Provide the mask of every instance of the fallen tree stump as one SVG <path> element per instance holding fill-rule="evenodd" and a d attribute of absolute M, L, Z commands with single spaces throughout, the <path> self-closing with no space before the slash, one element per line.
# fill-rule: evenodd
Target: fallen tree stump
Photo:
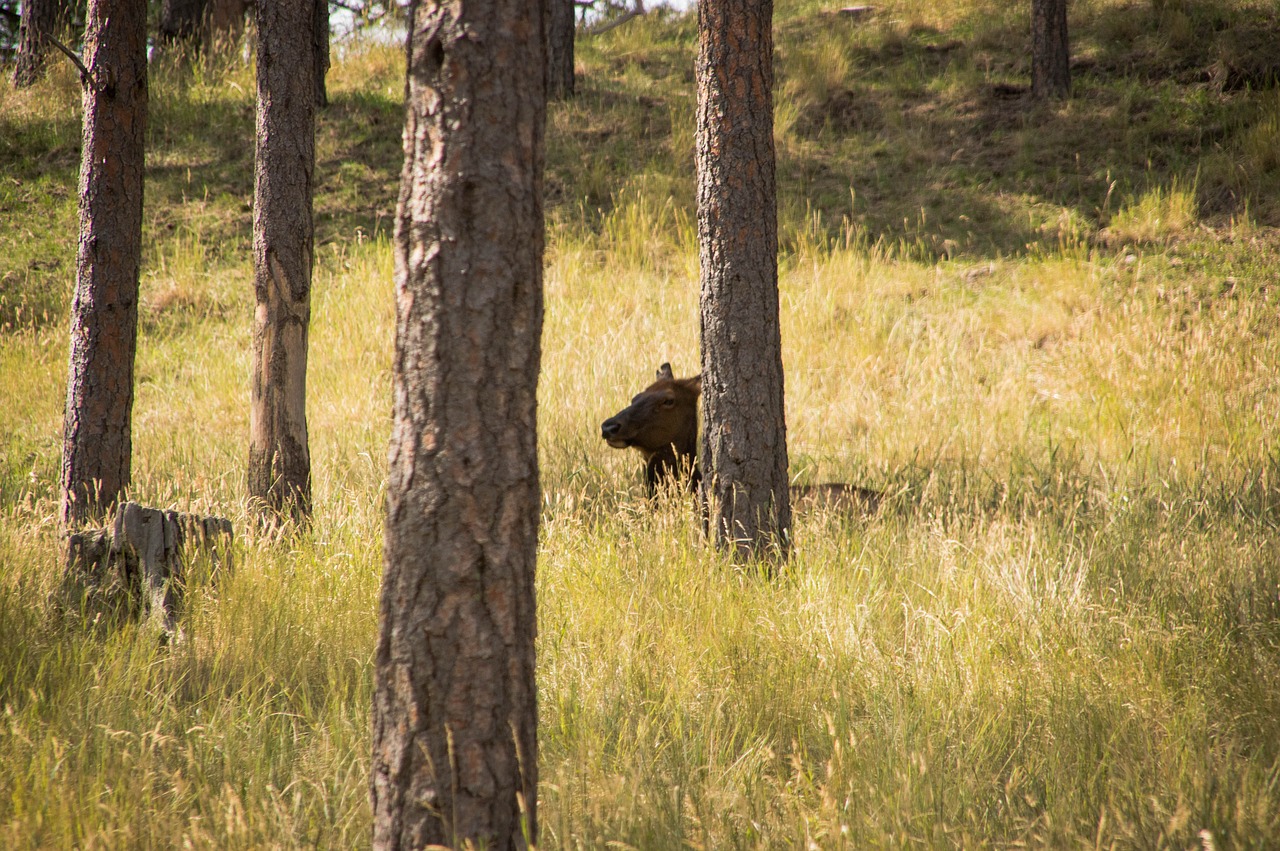
<path fill-rule="evenodd" d="M 64 596 L 69 607 L 96 621 L 124 616 L 154 622 L 166 641 L 177 637 L 177 623 L 187 586 L 192 582 L 232 568 L 233 527 L 229 519 L 160 510 L 129 502 L 118 507 L 112 529 L 75 530 L 67 539 Z"/>

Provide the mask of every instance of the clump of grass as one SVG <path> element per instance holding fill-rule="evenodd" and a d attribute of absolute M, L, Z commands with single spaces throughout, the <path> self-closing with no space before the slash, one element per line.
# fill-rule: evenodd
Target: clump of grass
<path fill-rule="evenodd" d="M 1257 175 L 1280 172 L 1280 96 L 1275 96 L 1264 107 L 1256 122 L 1245 133 L 1240 143 L 1241 168 L 1246 174 Z"/>
<path fill-rule="evenodd" d="M 1158 186 L 1152 188 L 1119 209 L 1099 235 L 1104 243 L 1115 246 L 1147 244 L 1172 240 L 1186 235 L 1198 220 L 1198 204 L 1194 181 L 1188 186 L 1175 177 L 1167 188 Z"/>

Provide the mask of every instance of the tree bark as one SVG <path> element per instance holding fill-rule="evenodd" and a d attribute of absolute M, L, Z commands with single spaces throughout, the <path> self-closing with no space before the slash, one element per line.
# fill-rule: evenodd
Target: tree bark
<path fill-rule="evenodd" d="M 330 65 L 330 25 L 328 0 L 315 0 L 315 14 L 313 30 L 313 55 L 315 82 L 315 103 L 318 109 L 328 106 L 326 78 Z"/>
<path fill-rule="evenodd" d="M 252 378 L 248 480 L 250 497 L 263 515 L 288 514 L 299 520 L 311 513 L 311 479 L 306 412 L 306 378 L 313 255 L 312 199 L 313 195 L 315 99 L 312 42 L 315 0 L 281 0 L 259 3 L 257 73 L 258 95 L 253 240 L 256 306 L 252 346 Z"/>
<path fill-rule="evenodd" d="M 85 85 L 80 193 L 80 225 L 76 287 L 73 295 L 67 400 L 65 415 L 61 480 L 61 519 L 66 526 L 75 526 L 115 504 L 131 477 L 131 420 L 142 231 L 145 132 L 148 100 L 146 41 L 147 0 L 90 0 L 87 11 L 84 59 L 91 78 Z"/>
<path fill-rule="evenodd" d="M 704 0 L 698 3 L 698 23 L 696 164 L 701 280 L 702 383 L 705 426 L 703 443 L 704 491 L 709 499 L 710 521 L 717 544 L 749 557 L 785 556 L 789 545 L 790 513 L 777 276 L 777 230 L 772 98 L 772 3 L 768 0 Z"/>
<path fill-rule="evenodd" d="M 540 498 L 537 461 L 536 398 L 542 316 L 546 0 L 459 0 L 414 4 L 410 31 L 404 161 L 395 235 L 397 331 L 380 633 L 376 655 L 371 794 L 375 849 L 409 849 L 432 844 L 500 849 L 525 848 L 536 842 L 535 561 Z"/>
<path fill-rule="evenodd" d="M 51 45 L 46 36 L 58 36 L 66 23 L 67 13 L 66 0 L 26 0 L 22 3 L 16 63 L 13 79 L 14 85 L 19 88 L 29 87 L 43 77 L 49 49 Z"/>
<path fill-rule="evenodd" d="M 549 0 L 548 51 L 548 94 L 551 99 L 566 99 L 573 96 L 575 85 L 574 59 L 575 15 L 575 0 Z"/>
<path fill-rule="evenodd" d="M 1067 0 L 1032 0 L 1032 95 L 1037 99 L 1066 98 L 1070 93 L 1069 48 L 1067 22 Z"/>

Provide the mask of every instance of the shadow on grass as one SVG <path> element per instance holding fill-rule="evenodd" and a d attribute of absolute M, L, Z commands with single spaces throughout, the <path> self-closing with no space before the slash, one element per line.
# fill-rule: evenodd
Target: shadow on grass
<path fill-rule="evenodd" d="M 153 212 L 147 221 L 157 232 L 193 226 L 206 242 L 230 253 L 247 254 L 251 247 L 255 122 L 252 103 L 225 101 L 201 106 L 197 115 L 184 106 L 170 116 L 160 115 L 152 147 L 159 164 L 148 168 L 148 195 Z M 390 230 L 398 186 L 403 105 L 397 100 L 363 93 L 339 92 L 317 116 L 316 167 L 314 198 L 316 245 L 351 237 L 359 231 L 368 236 Z"/>
<path fill-rule="evenodd" d="M 1270 47 L 1280 35 L 1276 14 L 1245 20 L 1241 13 L 1207 4 L 1187 3 L 1158 12 L 1147 5 L 1108 9 L 1078 24 L 1073 32 L 1073 98 L 1063 102 L 1039 104 L 1029 97 L 1028 35 L 1020 29 L 969 27 L 976 34 L 963 41 L 923 26 L 850 49 L 853 78 L 801 112 L 796 124 L 799 154 L 785 168 L 798 173 L 810 202 L 836 220 L 849 209 L 849 188 L 856 190 L 855 218 L 873 240 L 914 242 L 927 254 L 1016 254 L 1091 237 L 1126 198 L 1176 182 L 1195 187 L 1202 217 L 1226 218 L 1248 210 L 1265 224 L 1280 225 L 1280 206 L 1272 201 L 1280 184 L 1275 168 L 1244 175 L 1232 156 L 1237 139 L 1258 117 L 1261 87 L 1273 87 L 1280 78 L 1280 56 Z"/>
<path fill-rule="evenodd" d="M 993 21 L 974 18 L 947 31 L 892 22 L 859 23 L 833 13 L 791 19 L 778 26 L 779 195 L 784 241 L 815 215 L 835 236 L 846 218 L 865 239 L 926 257 L 1017 255 L 1090 242 L 1121 207 L 1155 188 L 1194 187 L 1200 215 L 1216 225 L 1246 212 L 1261 224 L 1280 227 L 1280 170 L 1268 155 L 1241 153 L 1280 76 L 1280 14 L 1173 1 L 1108 8 L 1073 19 L 1073 98 L 1043 105 L 1030 99 L 1029 37 L 1024 17 Z M 554 201 L 581 205 L 603 217 L 611 198 L 645 169 L 666 171 L 668 180 L 690 190 L 671 192 L 692 213 L 692 132 L 674 132 L 693 107 L 692 52 L 605 43 L 590 68 L 579 99 L 591 107 L 571 106 L 560 126 L 565 138 L 549 138 L 548 182 Z M 843 80 L 832 81 L 826 49 L 835 40 L 850 71 Z M 688 45 L 682 23 L 660 36 Z"/>

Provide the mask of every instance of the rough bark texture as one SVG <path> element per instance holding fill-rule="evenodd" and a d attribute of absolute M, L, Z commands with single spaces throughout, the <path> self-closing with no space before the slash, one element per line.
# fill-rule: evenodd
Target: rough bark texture
<path fill-rule="evenodd" d="M 397 332 L 380 634 L 376 655 L 371 794 L 375 849 L 410 849 L 435 843 L 452 847 L 523 848 L 536 841 L 535 559 L 540 500 L 536 448 L 536 396 L 542 320 L 543 211 L 541 207 L 545 110 L 545 0 L 456 0 L 450 4 L 415 3 L 410 31 L 404 163 L 395 235 Z"/>
<path fill-rule="evenodd" d="M 702 384 L 705 424 L 703 450 L 704 490 L 710 502 L 710 520 L 717 543 L 749 556 L 785 555 L 789 538 L 790 514 L 777 277 L 777 232 L 772 100 L 772 3 L 747 0 L 704 0 L 698 4 L 697 113 L 696 160 L 701 279 Z"/>
<path fill-rule="evenodd" d="M 49 35 L 57 37 L 65 23 L 67 13 L 66 0 L 23 0 L 21 13 L 16 64 L 13 79 L 15 87 L 22 88 L 32 85 L 43 76 L 51 44 L 44 36 Z"/>
<path fill-rule="evenodd" d="M 258 4 L 258 95 L 254 214 L 255 312 L 252 346 L 252 377 L 248 479 L 250 497 L 263 513 L 307 516 L 311 506 L 311 479 L 305 403 L 313 248 L 312 194 L 313 190 L 315 99 L 312 43 L 315 0 L 282 0 Z"/>
<path fill-rule="evenodd" d="M 568 98 L 573 96 L 575 85 L 574 62 L 575 12 L 575 0 L 549 0 L 548 49 L 548 93 L 551 98 Z"/>
<path fill-rule="evenodd" d="M 208 578 L 232 568 L 233 527 L 228 519 L 147 508 L 132 502 L 121 504 L 111 528 L 78 531 L 69 536 L 63 594 L 67 608 L 90 618 L 116 619 L 123 615 L 149 619 L 167 640 L 178 636 L 178 623 L 187 586 L 192 579 Z M 205 570 L 191 570 L 198 565 Z"/>
<path fill-rule="evenodd" d="M 1037 99 L 1064 98 L 1070 95 L 1069 51 L 1067 20 L 1067 0 L 1032 0 L 1032 94 Z"/>
<path fill-rule="evenodd" d="M 329 4 L 328 0 L 314 0 L 315 7 L 312 44 L 315 80 L 315 103 L 318 108 L 328 106 L 326 78 L 330 65 L 330 35 Z"/>
<path fill-rule="evenodd" d="M 65 414 L 61 479 L 61 518 L 71 527 L 111 506 L 131 479 L 131 420 L 142 229 L 145 127 L 147 114 L 146 0 L 90 0 L 87 11 L 84 60 L 93 80 L 85 87 L 80 192 L 80 225 L 76 285 L 72 306 L 68 388 Z"/>

